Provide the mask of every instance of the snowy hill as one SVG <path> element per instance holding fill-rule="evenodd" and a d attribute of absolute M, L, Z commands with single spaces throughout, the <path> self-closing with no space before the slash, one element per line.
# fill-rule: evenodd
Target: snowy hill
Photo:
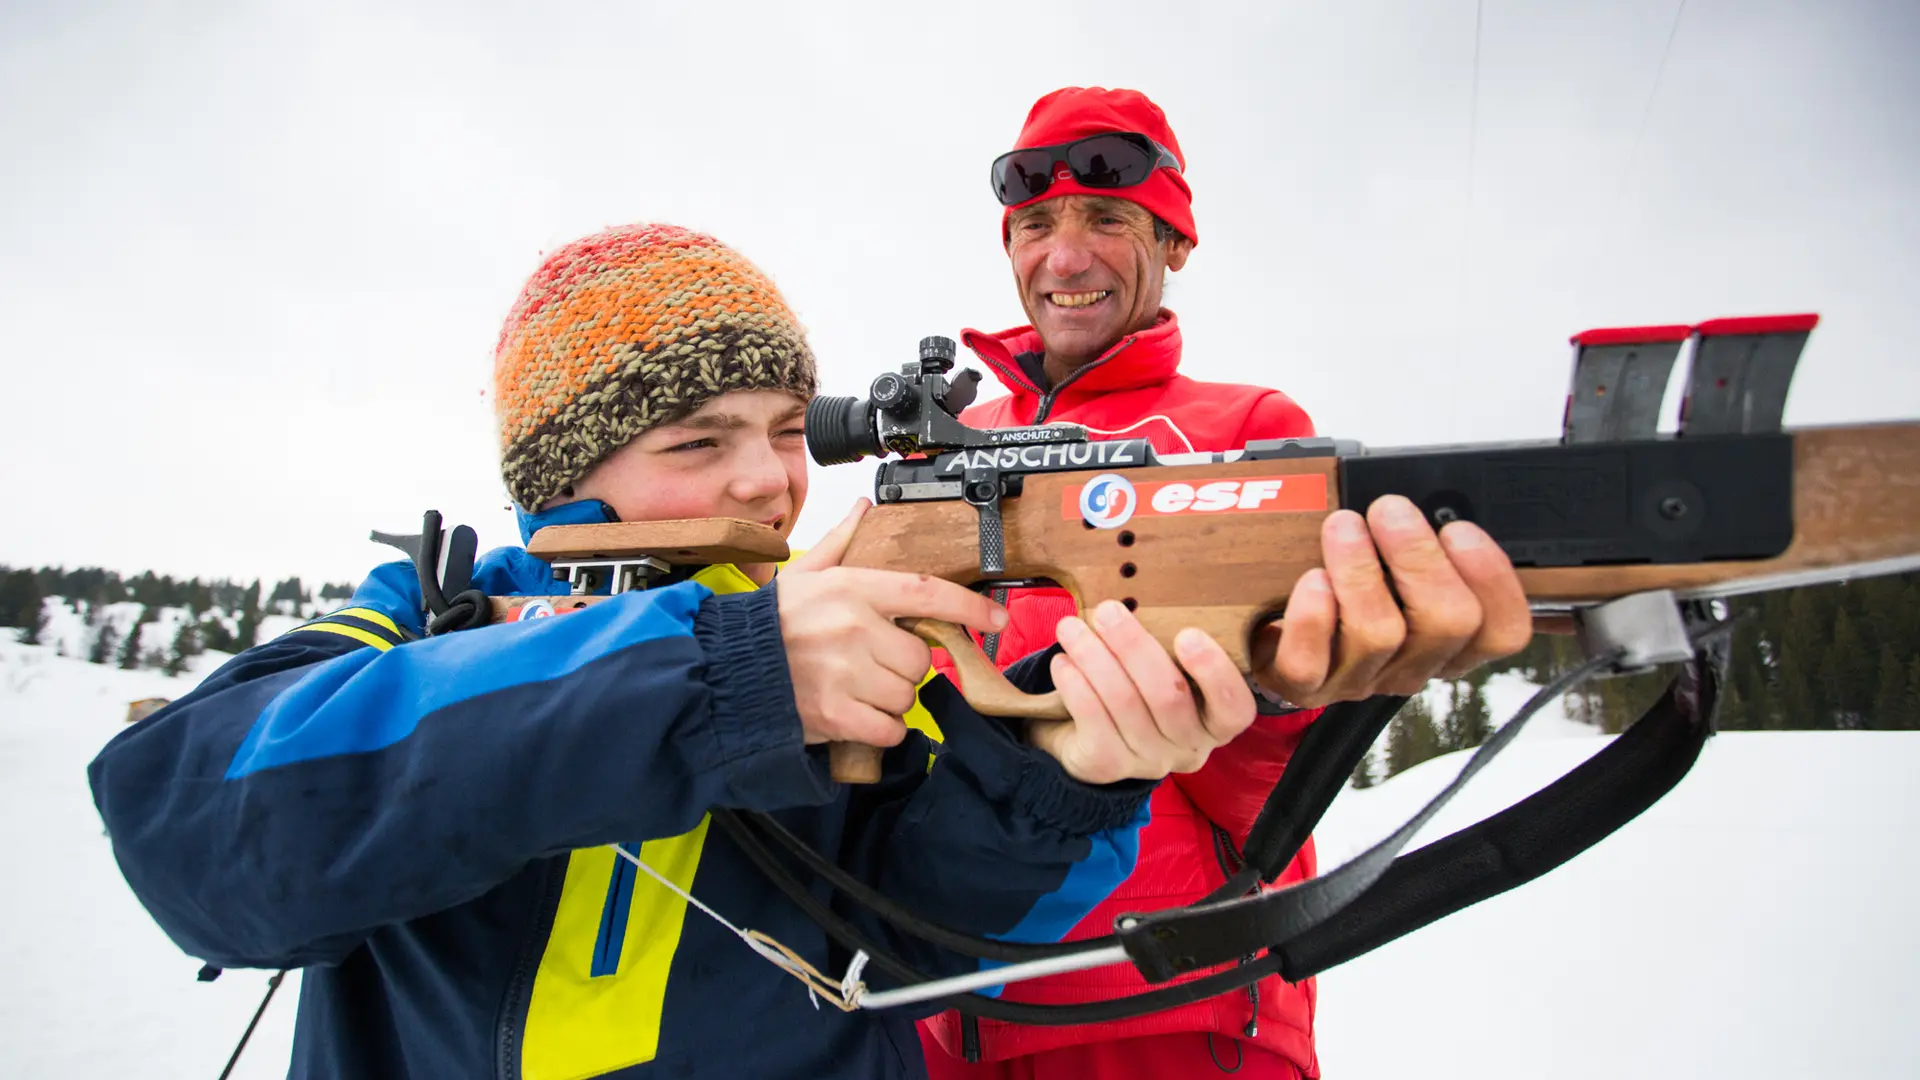
<path fill-rule="evenodd" d="M 1920 1075 L 1920 1032 L 1905 1022 L 1920 1005 L 1920 984 L 1907 971 L 1920 953 L 1920 876 L 1912 853 L 1920 849 L 1920 732 L 1722 734 L 1677 791 L 1615 837 L 1539 882 L 1475 907 L 1322 976 L 1318 1019 L 1326 1078 L 1716 1077 L 1786 1076 L 1885 1077 Z M 216 1077 L 265 989 L 265 972 L 230 971 L 212 985 L 193 982 L 198 963 L 172 948 L 119 878 L 86 788 L 85 763 L 120 729 L 128 702 L 148 696 L 178 697 L 227 657 L 206 653 L 184 677 L 115 669 L 0 640 L 0 840 L 17 868 L 0 906 L 0 1074 L 13 1077 Z M 1434 822 L 1429 839 L 1497 810 L 1550 781 L 1605 745 L 1604 737 L 1549 711 Z M 1465 755 L 1448 755 L 1337 801 L 1317 837 L 1323 866 L 1334 866 L 1390 830 L 1447 781 Z M 236 1077 L 284 1076 L 298 984 L 290 976 L 248 1048 Z M 1496 718 L 1503 720 L 1528 687 L 1504 675 L 1488 687 Z"/>

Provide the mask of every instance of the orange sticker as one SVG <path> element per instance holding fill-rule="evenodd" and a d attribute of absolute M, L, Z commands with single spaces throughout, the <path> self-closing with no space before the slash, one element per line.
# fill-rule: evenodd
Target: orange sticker
<path fill-rule="evenodd" d="M 1111 484 L 1120 474 L 1109 474 L 1063 491 L 1062 518 L 1069 520 L 1084 518 L 1108 529 L 1132 518 L 1219 514 L 1324 511 L 1328 509 L 1327 475 L 1323 473 L 1305 473 L 1271 477 L 1253 477 L 1197 483 L 1174 481 Z M 1083 488 L 1100 488 L 1096 497 L 1083 506 Z"/>

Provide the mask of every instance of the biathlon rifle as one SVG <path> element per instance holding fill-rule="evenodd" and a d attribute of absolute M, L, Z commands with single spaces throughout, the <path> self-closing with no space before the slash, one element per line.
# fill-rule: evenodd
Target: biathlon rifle
<path fill-rule="evenodd" d="M 1160 454 L 1143 438 L 1096 441 L 1073 423 L 979 430 L 958 420 L 981 381 L 972 369 L 953 374 L 954 342 L 939 336 L 922 340 L 917 361 L 873 380 L 866 398 L 817 396 L 804 419 L 812 458 L 828 466 L 879 456 L 874 507 L 862 520 L 842 564 L 923 573 L 982 588 L 1050 584 L 1067 588 L 1083 613 L 1109 598 L 1122 602 L 1165 647 L 1188 625 L 1213 635 L 1245 673 L 1255 669 L 1254 630 L 1279 616 L 1298 577 L 1320 564 L 1321 521 L 1336 508 L 1362 510 L 1387 493 L 1409 497 L 1436 528 L 1460 519 L 1480 524 L 1510 557 L 1537 615 L 1570 616 L 1590 654 L 1624 647 L 1613 669 L 1623 673 L 1693 656 L 1677 603 L 1920 568 L 1920 422 L 1781 428 L 1788 387 L 1817 315 L 1791 315 L 1582 332 L 1573 337 L 1572 379 L 1559 440 L 1380 449 L 1328 437 L 1260 441 L 1226 452 Z M 786 559 L 784 538 L 753 522 L 716 520 L 552 526 L 538 531 L 528 546 L 571 584 L 571 596 L 493 599 L 496 620 L 560 612 L 659 580 L 677 564 Z M 909 628 L 953 656 L 967 700 L 984 715 L 1066 719 L 1058 694 L 1028 695 L 1011 686 L 961 627 L 916 619 Z M 831 755 L 836 780 L 870 783 L 879 776 L 878 748 L 835 743 Z M 1659 409 L 1683 347 L 1692 344 L 1677 432 L 1658 432 Z"/>

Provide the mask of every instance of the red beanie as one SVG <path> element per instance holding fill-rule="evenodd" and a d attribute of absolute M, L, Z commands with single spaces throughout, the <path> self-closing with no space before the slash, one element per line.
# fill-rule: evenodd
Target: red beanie
<path fill-rule="evenodd" d="M 1162 110 L 1143 94 L 1135 90 L 1069 87 L 1044 95 L 1032 107 L 1014 149 L 1055 145 L 1103 132 L 1133 132 L 1146 135 L 1172 152 L 1185 168 L 1186 160 Z M 1008 239 L 1008 218 L 1014 209 L 1061 196 L 1079 194 L 1114 197 L 1132 201 L 1166 221 L 1197 246 L 1198 240 L 1191 208 L 1191 192 L 1182 174 L 1162 166 L 1144 183 L 1128 188 L 1091 189 L 1082 186 L 1068 174 L 1063 180 L 1058 174 L 1044 193 L 1003 212 L 1003 243 Z"/>

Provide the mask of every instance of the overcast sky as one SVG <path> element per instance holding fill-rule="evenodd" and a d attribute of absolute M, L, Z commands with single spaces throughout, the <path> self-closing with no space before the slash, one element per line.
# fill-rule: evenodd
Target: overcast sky
<path fill-rule="evenodd" d="M 479 529 L 483 547 L 517 541 L 498 474 L 488 390 L 493 342 L 515 294 L 548 249 L 612 224 L 659 219 L 715 233 L 771 273 L 808 327 L 829 393 L 860 393 L 874 374 L 911 358 L 919 337 L 1022 322 L 985 177 L 1039 95 L 1063 85 L 1133 86 L 1164 106 L 1187 155 L 1201 245 L 1166 301 L 1183 319 L 1189 375 L 1277 386 L 1305 405 L 1321 431 L 1378 446 L 1556 435 L 1568 378 L 1568 334 L 1586 327 L 1799 311 L 1822 314 L 1787 407 L 1792 425 L 1920 416 L 1920 366 L 1911 358 L 1920 248 L 1920 3 L 1838 0 L 1484 0 L 1476 98 L 1474 1 L 966 5 L 969 15 L 926 16 L 896 4 L 87 3 L 0 4 L 0 347 L 9 419 L 0 428 L 0 563 L 353 581 L 392 553 L 367 541 L 369 529 L 410 531 L 428 506 Z M 869 464 L 819 471 L 795 540 L 815 539 L 871 481 Z"/>

